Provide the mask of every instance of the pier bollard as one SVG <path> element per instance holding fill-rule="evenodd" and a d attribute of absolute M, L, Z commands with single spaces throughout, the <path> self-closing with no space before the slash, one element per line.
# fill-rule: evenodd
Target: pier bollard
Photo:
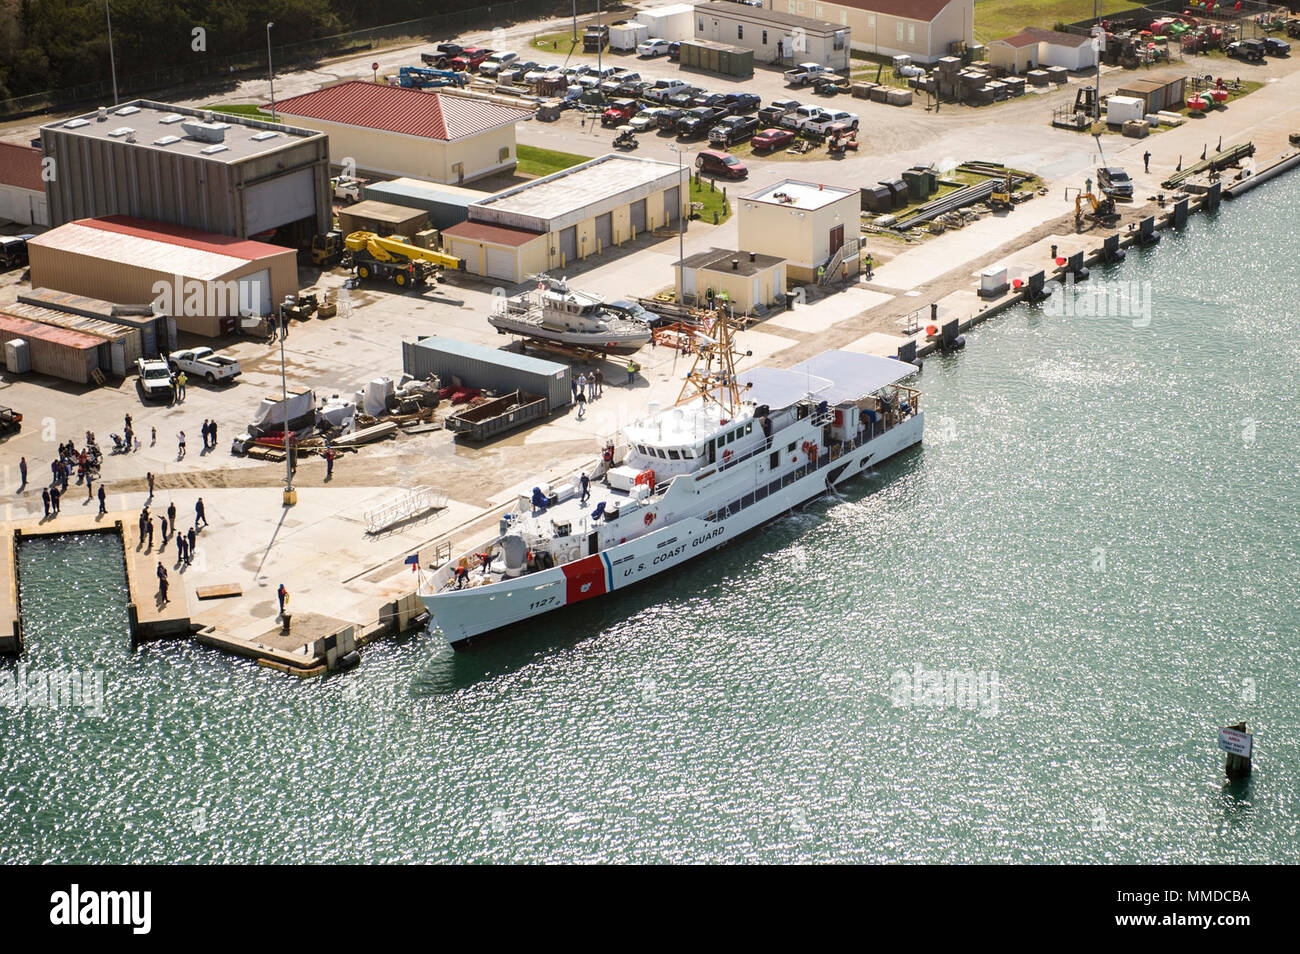
<path fill-rule="evenodd" d="M 1222 183 L 1216 182 L 1209 187 L 1204 196 L 1204 205 L 1203 207 L 1205 211 L 1217 211 L 1220 206 L 1222 197 Z"/>
<path fill-rule="evenodd" d="M 1219 730 L 1219 745 L 1228 752 L 1225 763 L 1225 773 L 1229 779 L 1238 780 L 1248 778 L 1252 771 L 1253 737 L 1247 731 L 1245 721 Z"/>
<path fill-rule="evenodd" d="M 288 634 L 291 630 L 291 624 L 292 614 L 287 611 L 281 615 L 282 625 L 282 632 Z"/>

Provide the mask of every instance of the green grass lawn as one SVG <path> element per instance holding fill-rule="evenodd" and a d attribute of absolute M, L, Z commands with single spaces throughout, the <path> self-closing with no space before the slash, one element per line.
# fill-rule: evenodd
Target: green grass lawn
<path fill-rule="evenodd" d="M 691 178 L 690 201 L 694 203 L 701 203 L 704 207 L 699 211 L 700 221 L 712 225 L 714 212 L 718 212 L 718 224 L 725 222 L 729 216 L 731 211 L 729 201 L 724 197 L 723 185 L 711 185 L 711 180 Z"/>
<path fill-rule="evenodd" d="M 987 43 L 992 40 L 1012 35 L 1027 27 L 1051 29 L 1059 22 L 1069 23 L 1092 18 L 1094 9 L 1093 0 L 976 0 L 974 30 L 976 42 Z M 1113 16 L 1124 10 L 1133 9 L 1141 5 L 1118 0 L 1103 0 L 1100 5 L 1100 16 Z"/>
<path fill-rule="evenodd" d="M 529 43 L 530 49 L 550 55 L 555 61 L 561 61 L 573 52 L 582 53 L 582 34 L 580 29 L 576 44 L 573 38 L 572 29 L 559 32 L 539 35 L 534 37 Z"/>
<path fill-rule="evenodd" d="M 538 148 L 533 146 L 519 145 L 517 149 L 517 169 L 521 174 L 542 177 L 587 161 L 593 157 Z"/>
<path fill-rule="evenodd" d="M 257 104 L 223 104 L 203 107 L 211 111 L 246 116 L 268 122 L 279 122 L 278 118 L 273 121 L 268 112 L 263 112 Z"/>

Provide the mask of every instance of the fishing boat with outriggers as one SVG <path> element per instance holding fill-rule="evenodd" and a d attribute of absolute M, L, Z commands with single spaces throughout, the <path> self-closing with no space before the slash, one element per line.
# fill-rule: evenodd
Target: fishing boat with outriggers
<path fill-rule="evenodd" d="M 833 349 L 786 369 L 759 367 L 737 373 L 732 323 L 716 311 L 708 316 L 697 338 L 695 360 L 677 402 L 665 409 L 651 403 L 646 417 L 624 428 L 619 438 L 603 447 L 599 465 L 558 485 L 539 483 L 502 517 L 498 536 L 488 544 L 421 570 L 419 593 L 437 628 L 454 648 L 463 649 L 476 637 L 630 586 L 717 548 L 921 442 L 924 423 L 919 391 L 900 383 L 917 370 L 913 364 L 878 356 Z"/>
<path fill-rule="evenodd" d="M 579 347 L 609 354 L 630 355 L 651 341 L 652 331 L 646 323 L 608 304 L 598 296 L 570 289 L 566 279 L 556 279 L 540 273 L 536 278 L 536 288 L 515 297 L 498 297 L 488 320 L 501 333 L 572 347 Z"/>

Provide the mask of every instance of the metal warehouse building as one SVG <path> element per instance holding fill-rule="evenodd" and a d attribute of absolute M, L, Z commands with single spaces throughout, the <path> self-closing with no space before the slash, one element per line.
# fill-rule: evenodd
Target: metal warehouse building
<path fill-rule="evenodd" d="M 479 200 L 468 207 L 468 220 L 443 230 L 444 249 L 465 260 L 467 272 L 510 282 L 521 282 L 530 275 L 562 267 L 660 227 L 676 228 L 680 217 L 687 214 L 689 169 L 652 159 L 610 154 Z"/>
<path fill-rule="evenodd" d="M 320 132 L 250 118 L 138 100 L 41 127 L 43 155 L 54 160 L 54 178 L 47 183 L 50 223 L 56 226 L 75 220 L 120 214 L 243 238 L 275 232 L 278 241 L 295 246 L 328 229 L 332 220 L 328 141 Z"/>
<path fill-rule="evenodd" d="M 412 178 L 399 178 L 393 180 L 370 183 L 363 187 L 363 197 L 367 200 L 374 200 L 425 211 L 433 227 L 440 230 L 468 219 L 470 204 L 486 197 L 491 193 L 447 184 L 436 184 Z"/>
<path fill-rule="evenodd" d="M 109 363 L 109 345 L 103 338 L 0 313 L 0 342 L 4 347 L 6 369 L 10 375 L 34 372 L 82 384 L 90 383 L 94 372 Z"/>
<path fill-rule="evenodd" d="M 444 92 L 434 92 L 357 80 L 337 84 L 279 102 L 276 112 L 328 135 L 333 162 L 341 164 L 350 159 L 355 168 L 395 176 L 412 176 L 438 182 L 458 184 L 488 175 L 512 171 L 517 163 L 515 124 L 531 116 L 533 108 Z"/>
<path fill-rule="evenodd" d="M 298 291 L 296 253 L 291 249 L 122 216 L 68 222 L 28 241 L 31 285 L 109 301 L 154 304 L 161 312 L 174 316 L 179 329 L 210 338 L 234 331 L 239 314 L 272 314 L 280 300 Z"/>
<path fill-rule="evenodd" d="M 567 365 L 509 351 L 504 351 L 443 337 L 425 337 L 413 342 L 403 342 L 403 371 L 420 379 L 435 373 L 444 386 L 456 383 L 469 387 L 506 393 L 516 390 L 547 397 L 549 411 L 566 406 L 572 402 L 571 370 Z"/>

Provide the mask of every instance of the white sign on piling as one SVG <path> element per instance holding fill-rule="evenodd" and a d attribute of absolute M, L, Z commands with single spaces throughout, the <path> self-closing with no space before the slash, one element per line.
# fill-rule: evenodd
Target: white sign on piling
<path fill-rule="evenodd" d="M 1252 758 L 1253 734 L 1230 728 L 1220 728 L 1218 742 L 1221 749 L 1228 753 L 1246 758 Z"/>

